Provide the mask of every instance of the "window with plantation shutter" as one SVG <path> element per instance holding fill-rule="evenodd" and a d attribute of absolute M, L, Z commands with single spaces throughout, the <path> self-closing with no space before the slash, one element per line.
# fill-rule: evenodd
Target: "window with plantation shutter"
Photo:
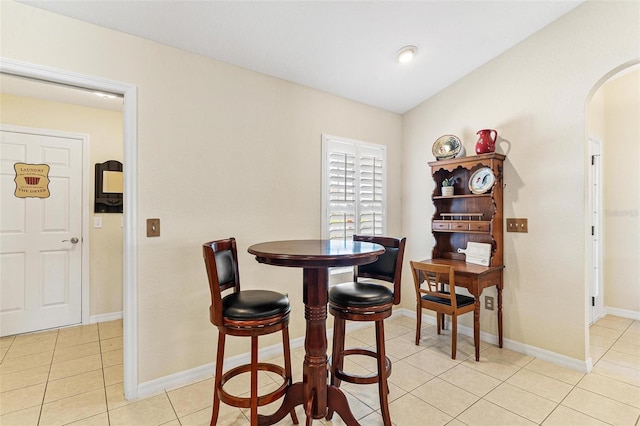
<path fill-rule="evenodd" d="M 322 144 L 323 157 L 322 206 L 323 210 L 322 237 L 334 240 L 351 240 L 353 234 L 366 235 L 384 235 L 386 228 L 385 205 L 386 192 L 386 148 L 383 146 L 323 135 Z"/>
<path fill-rule="evenodd" d="M 328 153 L 328 234 L 326 237 L 330 239 L 344 239 L 351 236 L 355 233 L 356 213 L 356 162 L 355 156 L 351 153 L 333 151 Z"/>

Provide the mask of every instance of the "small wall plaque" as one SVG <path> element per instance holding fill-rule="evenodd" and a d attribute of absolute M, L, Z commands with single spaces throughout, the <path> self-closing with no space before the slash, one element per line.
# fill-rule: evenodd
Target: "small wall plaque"
<path fill-rule="evenodd" d="M 15 163 L 14 167 L 16 175 L 14 179 L 16 186 L 14 194 L 16 198 L 47 198 L 51 196 L 48 188 L 50 166 L 46 164 L 37 164 Z"/>

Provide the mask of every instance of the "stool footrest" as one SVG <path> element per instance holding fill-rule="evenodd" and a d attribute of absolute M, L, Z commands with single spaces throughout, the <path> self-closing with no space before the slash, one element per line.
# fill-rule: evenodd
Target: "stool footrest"
<path fill-rule="evenodd" d="M 221 401 L 229 405 L 241 408 L 249 408 L 251 405 L 251 397 L 241 397 L 230 394 L 224 390 L 224 386 L 227 381 L 241 374 L 250 373 L 251 369 L 251 364 L 243 364 L 228 371 L 222 375 L 220 387 L 217 390 Z M 257 371 L 268 371 L 279 375 L 283 380 L 282 385 L 275 390 L 264 395 L 259 395 L 257 399 L 257 405 L 262 406 L 266 405 L 282 397 L 286 392 L 291 383 L 290 379 L 286 378 L 286 373 L 284 367 L 269 363 L 257 363 Z"/>
<path fill-rule="evenodd" d="M 379 379 L 377 371 L 368 375 L 357 375 L 348 373 L 342 370 L 335 370 L 335 377 L 340 380 L 356 384 L 370 384 L 377 383 Z M 377 353 L 368 349 L 356 348 L 343 350 L 344 357 L 351 355 L 362 355 L 371 357 L 377 359 Z M 391 362 L 389 358 L 385 356 L 385 373 L 387 378 L 391 373 Z"/>

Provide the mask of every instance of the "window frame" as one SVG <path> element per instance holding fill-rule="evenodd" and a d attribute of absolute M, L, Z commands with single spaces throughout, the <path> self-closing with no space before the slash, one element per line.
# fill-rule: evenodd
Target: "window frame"
<path fill-rule="evenodd" d="M 321 185 L 322 197 L 321 234 L 323 239 L 329 239 L 331 203 L 330 196 L 330 153 L 341 153 L 354 155 L 355 161 L 355 173 L 356 177 L 355 184 L 355 204 L 354 217 L 355 221 L 354 234 L 362 234 L 362 223 L 360 215 L 362 210 L 363 200 L 361 199 L 360 182 L 362 171 L 361 158 L 364 152 L 370 152 L 380 156 L 382 163 L 382 196 L 381 207 L 382 213 L 380 234 L 375 235 L 386 235 L 387 229 L 387 176 L 388 172 L 387 159 L 387 147 L 383 145 L 335 136 L 322 134 L 322 180 Z M 350 239 L 351 235 L 345 235 L 344 239 Z"/>

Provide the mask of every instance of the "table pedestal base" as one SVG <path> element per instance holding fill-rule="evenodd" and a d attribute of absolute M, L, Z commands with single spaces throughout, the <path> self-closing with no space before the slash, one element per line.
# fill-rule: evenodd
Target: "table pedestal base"
<path fill-rule="evenodd" d="M 346 396 L 338 387 L 328 384 L 326 320 L 327 316 L 329 268 L 352 266 L 371 263 L 384 253 L 384 247 L 378 244 L 358 241 L 304 240 L 291 240 L 289 241 L 276 241 L 256 244 L 249 247 L 248 252 L 255 255 L 258 262 L 276 266 L 303 268 L 303 300 L 305 308 L 304 314 L 306 322 L 305 347 L 302 382 L 294 383 L 288 387 L 280 408 L 272 415 L 259 415 L 257 423 L 261 425 L 271 425 L 281 420 L 298 405 L 303 405 L 306 416 L 306 424 L 310 425 L 313 419 L 324 419 L 330 410 L 338 414 L 347 426 L 359 426 L 350 409 Z"/>
<path fill-rule="evenodd" d="M 296 405 L 304 405 L 307 426 L 311 424 L 312 419 L 318 419 L 325 418 L 329 409 L 338 414 L 347 425 L 352 426 L 359 425 L 350 409 L 345 395 L 338 387 L 327 384 L 327 345 L 326 328 L 328 293 L 328 270 L 324 268 L 304 268 L 303 271 L 305 315 L 306 324 L 305 345 L 306 350 L 303 368 L 303 381 L 291 385 L 287 391 L 281 407 L 272 416 L 259 416 L 258 425 L 265 425 L 274 424 L 286 416 Z"/>
<path fill-rule="evenodd" d="M 327 415 L 315 416 L 311 413 L 316 392 L 312 392 L 307 401 L 304 400 L 304 383 L 298 381 L 289 388 L 281 406 L 276 412 L 271 415 L 258 415 L 258 425 L 271 425 L 278 422 L 288 415 L 293 408 L 299 405 L 303 405 L 305 409 L 306 419 L 305 425 L 310 426 L 313 419 L 319 419 L 323 418 Z M 339 415 L 346 425 L 353 426 L 359 426 L 358 422 L 350 410 L 346 396 L 338 387 L 329 385 L 326 389 L 327 397 L 327 407 L 331 407 L 332 410 Z"/>

